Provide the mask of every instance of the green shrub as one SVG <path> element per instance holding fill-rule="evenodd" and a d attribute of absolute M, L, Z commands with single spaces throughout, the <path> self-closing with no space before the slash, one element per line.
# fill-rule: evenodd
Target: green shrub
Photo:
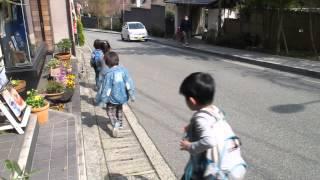
<path fill-rule="evenodd" d="M 82 46 L 85 44 L 85 38 L 83 30 L 83 25 L 80 19 L 78 18 L 77 22 L 77 26 L 78 40 L 79 45 Z"/>
<path fill-rule="evenodd" d="M 204 40 L 208 43 L 213 44 L 216 42 L 217 31 L 214 29 L 209 29 L 207 32 L 203 33 L 202 38 Z"/>
<path fill-rule="evenodd" d="M 244 49 L 248 46 L 250 46 L 250 41 L 249 43 L 246 39 L 246 35 L 242 34 L 228 34 L 230 35 L 225 35 L 217 38 L 216 43 L 218 45 L 230 47 Z"/>
<path fill-rule="evenodd" d="M 72 47 L 72 43 L 70 39 L 66 38 L 62 39 L 57 43 L 57 46 L 60 52 L 65 52 L 63 53 L 69 52 L 71 47 Z"/>
<path fill-rule="evenodd" d="M 46 89 L 46 93 L 59 93 L 63 92 L 64 88 L 64 85 L 63 84 L 56 81 L 48 81 L 48 83 Z"/>

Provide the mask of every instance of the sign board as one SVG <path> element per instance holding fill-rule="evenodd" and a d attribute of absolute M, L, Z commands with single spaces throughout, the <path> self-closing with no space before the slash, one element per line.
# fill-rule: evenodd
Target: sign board
<path fill-rule="evenodd" d="M 2 89 L 7 85 L 8 81 L 8 79 L 5 72 L 5 68 L 1 68 L 2 70 L 0 72 L 0 89 Z"/>
<path fill-rule="evenodd" d="M 1 94 L 2 94 L 3 99 L 4 99 L 8 106 L 17 118 L 17 119 L 21 120 L 21 118 L 20 117 L 22 113 L 26 106 L 26 104 L 25 102 L 14 88 L 8 86 L 7 88 L 3 90 Z"/>

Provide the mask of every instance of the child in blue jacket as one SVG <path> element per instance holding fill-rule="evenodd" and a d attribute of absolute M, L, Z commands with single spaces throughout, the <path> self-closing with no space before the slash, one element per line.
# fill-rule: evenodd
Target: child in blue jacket
<path fill-rule="evenodd" d="M 133 81 L 128 72 L 127 69 L 119 65 L 119 58 L 116 52 L 107 52 L 104 57 L 106 65 L 110 68 L 100 74 L 101 79 L 99 81 L 98 86 L 99 84 L 99 89 L 96 96 L 96 104 L 106 104 L 107 114 L 113 126 L 112 134 L 114 138 L 118 136 L 118 129 L 123 127 L 123 122 L 122 124 L 123 116 L 122 105 L 128 102 L 129 98 L 134 101 L 135 97 L 134 96 L 134 86 Z"/>
<path fill-rule="evenodd" d="M 103 52 L 101 48 L 101 40 L 97 39 L 96 38 L 93 45 L 95 49 L 92 52 L 90 62 L 92 68 L 93 66 L 95 73 L 96 87 L 98 84 L 99 74 L 103 64 Z"/>

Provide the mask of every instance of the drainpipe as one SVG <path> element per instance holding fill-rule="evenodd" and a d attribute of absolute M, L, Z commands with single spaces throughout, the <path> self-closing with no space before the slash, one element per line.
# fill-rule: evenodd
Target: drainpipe
<path fill-rule="evenodd" d="M 71 50 L 73 55 L 76 56 L 75 47 L 74 37 L 73 32 L 73 25 L 71 21 L 72 18 L 71 13 L 70 0 L 67 0 L 66 3 L 66 7 L 67 7 L 66 9 L 67 13 L 68 25 L 69 33 L 69 37 L 70 37 L 72 42 L 72 46 Z"/>

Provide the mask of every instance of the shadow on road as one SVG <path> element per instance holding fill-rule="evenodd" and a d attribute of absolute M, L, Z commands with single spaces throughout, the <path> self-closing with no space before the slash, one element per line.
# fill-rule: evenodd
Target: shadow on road
<path fill-rule="evenodd" d="M 279 73 L 271 72 L 268 70 L 256 70 L 250 69 L 252 70 L 248 70 L 243 73 L 241 73 L 243 78 L 244 77 L 253 76 L 255 77 L 264 79 L 269 81 L 280 86 L 291 89 L 298 90 L 302 90 L 310 92 L 319 92 L 320 87 L 319 84 L 312 83 L 303 79 L 302 77 L 296 76 L 289 76 L 285 74 Z"/>
<path fill-rule="evenodd" d="M 194 51 L 191 51 L 187 49 L 183 49 L 186 50 L 182 52 L 171 48 L 163 46 L 159 47 L 159 45 L 150 43 L 148 43 L 148 47 L 133 47 L 119 48 L 115 49 L 115 51 L 121 53 L 119 54 L 132 55 L 146 55 L 155 56 L 159 55 L 172 56 L 176 57 L 177 56 L 186 56 L 188 60 L 202 60 L 206 61 L 210 60 L 208 56 L 204 55 L 200 55 L 199 53 L 194 53 Z M 145 42 L 140 42 L 143 43 L 147 43 Z"/>
<path fill-rule="evenodd" d="M 278 105 L 270 107 L 270 110 L 274 112 L 283 114 L 296 113 L 301 112 L 305 110 L 305 106 L 311 104 L 319 103 L 320 101 L 320 100 L 315 100 L 317 101 L 312 101 L 299 104 L 288 104 Z"/>
<path fill-rule="evenodd" d="M 87 95 L 81 95 L 81 97 L 80 95 L 81 99 L 85 101 L 89 104 L 95 106 L 95 98 L 86 96 Z"/>

